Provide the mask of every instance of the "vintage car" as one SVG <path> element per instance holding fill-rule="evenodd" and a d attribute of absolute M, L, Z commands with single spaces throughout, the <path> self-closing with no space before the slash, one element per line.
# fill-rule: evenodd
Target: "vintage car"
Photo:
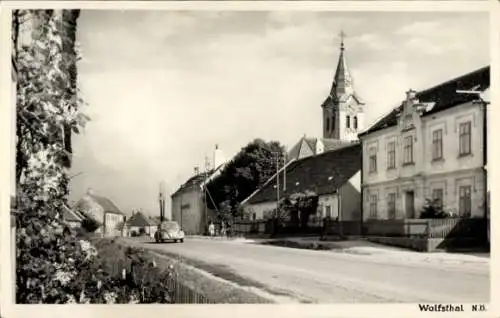
<path fill-rule="evenodd" d="M 183 231 L 180 227 L 178 223 L 174 221 L 164 221 L 159 224 L 158 229 L 155 233 L 154 236 L 155 241 L 158 243 L 168 241 L 179 242 L 183 243 L 185 235 Z"/>

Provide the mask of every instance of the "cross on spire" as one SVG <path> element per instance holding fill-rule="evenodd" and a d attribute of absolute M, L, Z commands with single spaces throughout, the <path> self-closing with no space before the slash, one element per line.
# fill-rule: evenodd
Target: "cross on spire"
<path fill-rule="evenodd" d="M 341 41 L 341 48 L 343 51 L 344 47 L 344 39 L 346 35 L 344 31 L 342 29 L 341 32 L 339 34 Z"/>

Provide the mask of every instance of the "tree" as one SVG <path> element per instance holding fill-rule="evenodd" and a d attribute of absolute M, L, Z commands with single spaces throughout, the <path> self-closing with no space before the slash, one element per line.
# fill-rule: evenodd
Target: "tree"
<path fill-rule="evenodd" d="M 100 223 L 92 218 L 86 218 L 82 221 L 81 225 L 84 230 L 88 233 L 94 233 L 101 225 Z"/>
<path fill-rule="evenodd" d="M 319 198 L 317 194 L 311 191 L 306 191 L 303 193 L 297 193 L 290 195 L 290 200 L 293 206 L 293 210 L 298 212 L 299 216 L 300 226 L 302 229 L 306 229 L 308 227 L 308 223 L 310 216 L 316 214 L 317 209 L 318 205 L 318 198 Z"/>
<path fill-rule="evenodd" d="M 274 141 L 266 142 L 261 139 L 256 139 L 244 147 L 226 166 L 218 177 L 212 180 L 207 186 L 209 192 L 212 199 L 207 202 L 209 208 L 221 211 L 221 207 L 229 210 L 232 216 L 236 215 L 239 203 L 264 184 L 272 175 L 276 173 L 276 155 L 280 161 L 282 167 L 284 155 L 284 147 L 278 142 Z"/>
<path fill-rule="evenodd" d="M 68 195 L 68 168 L 71 163 L 71 135 L 83 128 L 88 118 L 78 109 L 82 102 L 77 98 L 76 77 L 76 64 L 78 57 L 76 49 L 76 25 L 80 10 L 13 10 L 13 49 L 12 60 L 16 84 L 16 212 L 16 303 L 127 303 L 138 299 L 142 302 L 170 302 L 165 294 L 168 290 L 161 277 L 148 287 L 160 293 L 145 293 L 145 285 L 114 278 L 103 270 L 103 263 L 96 250 L 88 241 L 77 238 L 77 233 L 70 229 L 62 218 Z"/>

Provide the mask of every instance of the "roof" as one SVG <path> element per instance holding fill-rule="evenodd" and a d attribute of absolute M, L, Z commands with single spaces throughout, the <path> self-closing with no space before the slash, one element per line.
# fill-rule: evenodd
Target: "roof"
<path fill-rule="evenodd" d="M 191 177 L 174 192 L 171 196 L 175 196 L 178 193 L 182 191 L 187 189 L 191 189 L 198 186 L 201 186 L 206 179 L 219 169 L 220 169 L 220 167 L 217 169 L 211 169 L 210 171 L 197 174 Z"/>
<path fill-rule="evenodd" d="M 465 94 L 455 92 L 458 90 L 470 90 L 474 88 L 479 91 L 484 91 L 490 87 L 490 65 L 445 82 L 438 85 L 416 93 L 416 97 L 420 102 L 425 103 L 431 102 L 435 103 L 431 110 L 424 112 L 423 116 L 438 112 L 478 99 L 476 94 Z M 358 135 L 361 136 L 375 132 L 398 124 L 398 114 L 402 111 L 404 104 L 402 103 L 378 121 L 367 130 Z"/>
<path fill-rule="evenodd" d="M 353 78 L 350 72 L 345 54 L 345 49 L 343 40 L 342 39 L 340 50 L 337 66 L 331 88 L 329 96 L 325 100 L 321 106 L 323 107 L 334 107 L 338 106 L 339 102 L 342 103 L 347 102 L 348 99 L 352 97 L 358 102 L 358 104 L 364 105 L 364 103 L 354 90 L 353 82 Z"/>
<path fill-rule="evenodd" d="M 153 225 L 154 221 L 154 220 L 151 219 L 146 217 L 142 212 L 137 212 L 134 214 L 128 219 L 127 224 L 127 225 L 131 226 L 142 227 Z"/>
<path fill-rule="evenodd" d="M 93 195 L 95 194 L 90 194 L 89 196 L 97 202 L 104 210 L 104 212 L 119 214 L 124 215 L 124 213 L 120 211 L 118 207 L 109 199 L 101 196 Z"/>
<path fill-rule="evenodd" d="M 350 141 L 346 141 L 337 139 L 327 138 L 309 138 L 304 136 L 300 139 L 298 143 L 294 145 L 288 154 L 288 159 L 301 159 L 305 156 L 301 156 L 301 154 L 316 155 L 316 148 L 318 141 L 322 142 L 324 146 L 324 152 L 336 150 L 343 147 L 350 145 L 354 142 Z"/>
<path fill-rule="evenodd" d="M 318 155 L 291 162 L 286 169 L 286 190 L 285 192 L 281 185 L 279 191 L 281 199 L 294 193 L 312 191 L 319 195 L 333 193 L 359 171 L 361 170 L 361 145 L 357 143 L 333 151 L 329 151 Z M 273 176 L 262 188 L 257 191 L 249 198 L 245 200 L 245 204 L 253 204 L 267 202 L 275 202 L 277 193 L 275 188 L 276 176 Z M 280 185 L 283 184 L 283 173 L 279 173 Z"/>
<path fill-rule="evenodd" d="M 105 213 L 112 213 L 117 214 L 124 215 L 124 213 L 120 211 L 120 210 L 110 199 L 100 196 L 93 194 L 87 193 L 86 196 L 102 207 Z M 82 207 L 86 206 L 86 202 L 85 204 L 82 198 L 75 204 L 74 208 L 82 212 L 84 212 L 86 209 Z"/>
<path fill-rule="evenodd" d="M 77 211 L 72 209 L 65 205 L 63 205 L 63 218 L 65 221 L 76 222 L 80 222 L 85 219 L 85 216 L 84 216 L 80 213 Z"/>

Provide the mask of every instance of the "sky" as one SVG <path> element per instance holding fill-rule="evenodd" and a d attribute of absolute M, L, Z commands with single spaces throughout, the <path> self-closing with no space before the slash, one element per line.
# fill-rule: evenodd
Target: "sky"
<path fill-rule="evenodd" d="M 74 164 L 70 199 L 77 200 L 91 187 L 95 193 L 111 198 L 126 215 L 138 207 L 151 216 L 159 214 L 157 199 L 160 182 L 165 182 L 167 194 L 173 193 L 181 183 L 191 176 L 195 166 L 204 167 L 205 155 L 211 158 L 216 143 L 228 159 L 253 139 L 277 140 L 290 148 L 304 135 L 321 137 L 321 105 L 330 89 L 339 53 L 339 31 L 345 31 L 345 52 L 357 94 L 365 101 L 365 128 L 396 106 L 404 97 L 408 89 L 424 89 L 489 64 L 489 22 L 487 13 L 373 12 L 240 11 L 128 11 L 83 10 L 78 23 L 78 39 L 83 58 L 78 65 L 79 85 L 82 97 L 88 105 L 82 110 L 92 118 L 83 133 L 74 137 Z"/>

